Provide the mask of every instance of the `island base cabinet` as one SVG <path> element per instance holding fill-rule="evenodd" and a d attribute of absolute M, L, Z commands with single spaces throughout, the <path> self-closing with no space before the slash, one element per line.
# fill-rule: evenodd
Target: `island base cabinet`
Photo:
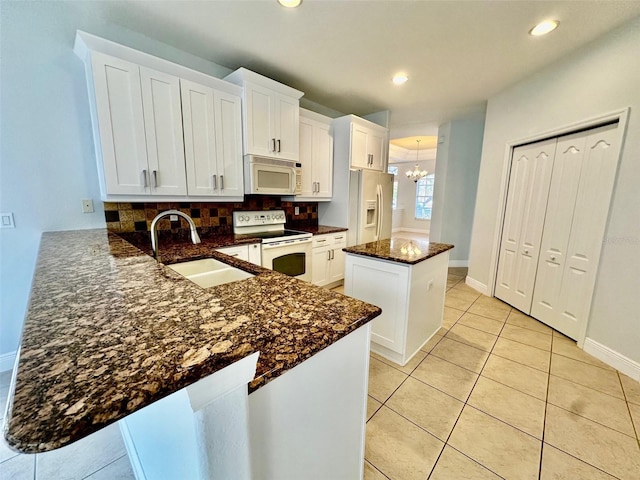
<path fill-rule="evenodd" d="M 253 376 L 242 364 L 252 363 L 255 372 L 254 354 L 194 384 L 127 416 L 119 422 L 136 479 L 158 480 L 193 479 L 201 480 L 254 479 L 350 480 L 363 478 L 364 447 L 369 363 L 370 323 L 356 330 L 247 396 L 247 384 Z"/>
<path fill-rule="evenodd" d="M 382 309 L 382 314 L 371 322 L 371 351 L 403 366 L 437 333 L 442 326 L 449 254 L 447 251 L 413 265 L 346 253 L 345 294 L 378 306 Z"/>
<path fill-rule="evenodd" d="M 370 323 L 353 332 L 250 395 L 249 399 L 252 470 L 254 480 L 292 479 L 319 480 L 347 480 L 363 478 L 364 447 L 369 361 Z"/>

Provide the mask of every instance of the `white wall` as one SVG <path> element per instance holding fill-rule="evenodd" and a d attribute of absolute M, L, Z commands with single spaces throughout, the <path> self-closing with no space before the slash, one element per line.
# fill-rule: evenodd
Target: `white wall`
<path fill-rule="evenodd" d="M 433 211 L 430 228 L 430 240 L 436 242 L 450 243 L 455 246 L 450 255 L 450 260 L 458 262 L 461 267 L 468 262 L 475 202 L 480 164 L 485 116 L 483 111 L 468 117 L 456 119 L 442 126 L 439 131 L 436 164 Z"/>
<path fill-rule="evenodd" d="M 639 292 L 640 258 L 640 160 L 640 17 L 490 99 L 487 110 L 481 165 L 471 244 L 469 276 L 476 281 L 490 286 L 496 273 L 491 267 L 499 238 L 495 231 L 499 220 L 500 194 L 505 167 L 506 143 L 548 131 L 623 108 L 631 107 L 606 233 L 595 289 L 587 336 L 636 362 L 640 362 L 640 298 Z"/>
<path fill-rule="evenodd" d="M 219 77 L 226 75 L 230 70 L 109 23 L 100 13 L 99 6 L 93 2 L 0 2 L 2 24 L 0 39 L 2 64 L 1 81 L 0 211 L 14 213 L 16 229 L 0 229 L 0 356 L 16 350 L 26 309 L 40 236 L 43 231 L 91 228 L 103 228 L 105 224 L 99 193 L 83 63 L 72 52 L 76 28 L 80 29 Z M 96 213 L 81 214 L 81 199 L 94 199 Z"/>

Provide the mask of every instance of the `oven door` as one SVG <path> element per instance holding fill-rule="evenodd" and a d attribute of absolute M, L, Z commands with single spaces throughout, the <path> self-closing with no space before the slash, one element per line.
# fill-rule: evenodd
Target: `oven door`
<path fill-rule="evenodd" d="M 305 281 L 311 282 L 311 248 L 312 242 L 310 238 L 303 240 L 285 241 L 262 244 L 262 266 L 296 278 Z"/>

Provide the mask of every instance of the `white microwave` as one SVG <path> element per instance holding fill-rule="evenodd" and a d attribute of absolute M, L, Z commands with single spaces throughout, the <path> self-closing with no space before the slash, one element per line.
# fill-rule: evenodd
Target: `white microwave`
<path fill-rule="evenodd" d="M 244 155 L 244 164 L 245 194 L 280 195 L 294 195 L 300 193 L 301 183 L 301 163 L 290 160 L 284 160 L 258 156 L 254 155 Z"/>

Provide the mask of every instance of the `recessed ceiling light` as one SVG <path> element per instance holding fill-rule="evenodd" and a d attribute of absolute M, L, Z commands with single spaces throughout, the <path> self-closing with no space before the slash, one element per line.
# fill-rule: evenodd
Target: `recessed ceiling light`
<path fill-rule="evenodd" d="M 284 7 L 290 8 L 294 8 L 299 6 L 302 2 L 302 0 L 277 0 L 280 5 Z"/>
<path fill-rule="evenodd" d="M 394 76 L 392 80 L 395 85 L 401 85 L 407 82 L 408 78 L 406 74 L 402 73 L 399 73 Z"/>
<path fill-rule="evenodd" d="M 529 34 L 533 36 L 541 36 L 549 33 L 557 28 L 559 24 L 559 22 L 555 20 L 548 20 L 541 22 L 534 27 L 530 30 Z"/>

